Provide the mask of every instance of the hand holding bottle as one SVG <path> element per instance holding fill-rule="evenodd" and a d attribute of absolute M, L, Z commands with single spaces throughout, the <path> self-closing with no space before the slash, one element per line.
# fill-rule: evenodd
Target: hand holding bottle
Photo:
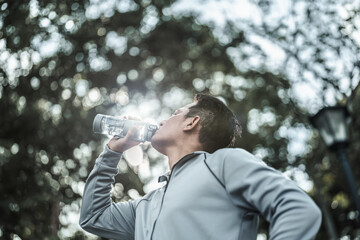
<path fill-rule="evenodd" d="M 133 125 L 134 126 L 131 126 L 125 137 L 121 138 L 117 136 L 114 136 L 107 144 L 109 148 L 113 151 L 121 153 L 135 146 L 140 144 L 140 142 L 139 141 L 135 141 L 133 140 L 135 137 L 138 131 L 137 126 Z"/>
<path fill-rule="evenodd" d="M 99 133 L 108 135 L 113 136 L 117 136 L 120 138 L 126 137 L 127 133 L 132 126 L 137 126 L 136 134 L 132 135 L 134 141 L 143 142 L 150 141 L 152 137 L 158 129 L 158 125 L 150 124 L 149 123 L 140 121 L 134 117 L 130 117 L 120 118 L 115 117 L 101 114 L 97 114 L 94 119 L 93 124 L 93 130 L 95 133 Z"/>
<path fill-rule="evenodd" d="M 108 144 L 110 149 L 119 152 L 123 152 L 132 147 L 139 144 L 141 142 L 150 141 L 152 137 L 159 128 L 155 125 L 140 121 L 140 120 L 134 117 L 128 116 L 121 118 L 106 115 L 98 114 L 94 117 L 93 126 L 93 132 L 98 133 L 109 135 L 113 137 Z"/>

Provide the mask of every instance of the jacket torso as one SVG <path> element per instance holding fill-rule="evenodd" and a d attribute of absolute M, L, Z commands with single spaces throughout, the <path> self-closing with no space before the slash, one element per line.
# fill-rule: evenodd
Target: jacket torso
<path fill-rule="evenodd" d="M 241 149 L 221 149 L 212 154 L 204 152 L 195 152 L 184 157 L 173 168 L 166 185 L 154 191 L 135 201 L 112 203 L 110 197 L 111 186 L 118 171 L 117 166 L 121 154 L 112 151 L 107 148 L 98 158 L 85 186 L 80 217 L 80 224 L 82 228 L 90 232 L 107 238 L 127 240 L 133 239 L 140 240 L 207 240 L 211 239 L 242 240 L 249 240 L 256 239 L 257 234 L 258 214 L 262 215 L 269 223 L 269 230 L 270 240 L 280 240 L 314 239 L 321 223 L 321 213 L 319 209 L 307 194 L 297 187 L 295 183 L 286 178 L 279 172 L 268 166 L 251 154 Z"/>
<path fill-rule="evenodd" d="M 197 152 L 183 159 L 175 166 L 165 186 L 149 194 L 139 201 L 136 206 L 136 214 L 135 239 L 195 239 L 199 240 L 222 239 L 256 239 L 257 222 L 258 218 L 255 212 L 236 207 L 232 202 L 224 187 L 213 174 L 206 162 L 207 158 L 212 158 L 211 154 L 201 152 Z"/>

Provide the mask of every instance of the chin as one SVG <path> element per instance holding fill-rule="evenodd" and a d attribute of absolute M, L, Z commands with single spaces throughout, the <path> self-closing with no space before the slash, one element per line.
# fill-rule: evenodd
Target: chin
<path fill-rule="evenodd" d="M 153 137 L 151 140 L 151 144 L 153 148 L 157 150 L 159 152 L 165 155 L 166 155 L 164 149 L 165 151 L 164 145 L 165 147 L 164 141 L 162 141 L 158 139 L 155 138 L 157 137 Z"/>

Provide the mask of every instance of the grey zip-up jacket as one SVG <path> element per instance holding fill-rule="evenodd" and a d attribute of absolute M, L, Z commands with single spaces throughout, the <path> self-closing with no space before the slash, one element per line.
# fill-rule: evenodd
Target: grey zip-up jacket
<path fill-rule="evenodd" d="M 188 155 L 183 158 L 174 166 L 170 175 L 161 178 L 167 180 L 167 184 L 137 200 L 117 203 L 112 203 L 110 197 L 111 185 L 114 181 L 114 176 L 118 173 L 117 164 L 122 154 L 111 151 L 107 146 L 96 162 L 94 168 L 89 176 L 85 187 L 81 209 L 80 224 L 83 229 L 97 235 L 112 239 L 161 240 L 255 240 L 257 236 L 258 214 L 262 215 L 269 223 L 270 240 L 293 240 L 302 239 L 306 240 L 314 238 L 321 224 L 321 214 L 319 209 L 309 196 L 279 172 L 269 167 L 249 153 L 241 149 L 221 149 L 212 154 L 200 151 Z"/>

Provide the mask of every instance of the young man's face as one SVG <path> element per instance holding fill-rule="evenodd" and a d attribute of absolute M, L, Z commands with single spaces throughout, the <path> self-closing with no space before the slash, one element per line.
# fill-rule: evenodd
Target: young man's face
<path fill-rule="evenodd" d="M 161 121 L 159 125 L 159 129 L 152 138 L 151 141 L 152 146 L 161 153 L 166 154 L 166 149 L 167 147 L 175 145 L 178 140 L 182 139 L 182 135 L 185 134 L 183 130 L 186 125 L 186 116 L 189 111 L 189 108 L 197 104 L 194 102 L 176 110 L 172 116 L 166 120 Z"/>

